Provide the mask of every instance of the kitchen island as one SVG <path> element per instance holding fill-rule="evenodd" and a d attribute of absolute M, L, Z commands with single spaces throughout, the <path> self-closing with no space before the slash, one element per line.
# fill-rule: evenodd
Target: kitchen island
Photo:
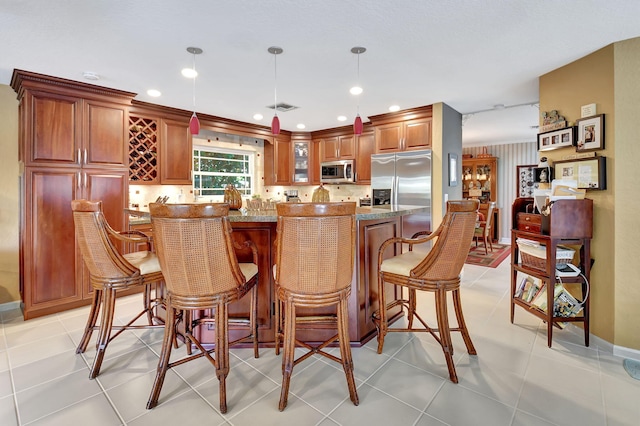
<path fill-rule="evenodd" d="M 376 330 L 371 317 L 372 312 L 378 309 L 377 264 L 378 249 L 386 239 L 402 235 L 402 217 L 408 215 L 429 212 L 429 208 L 420 206 L 388 206 L 384 208 L 360 207 L 356 208 L 356 245 L 352 283 L 352 290 L 349 302 L 349 335 L 353 346 L 365 343 L 375 335 Z M 263 344 L 269 345 L 274 342 L 275 322 L 275 297 L 273 272 L 277 216 L 275 210 L 268 211 L 231 211 L 229 217 L 233 230 L 233 238 L 239 242 L 249 239 L 257 246 L 259 275 L 258 306 L 259 340 Z M 150 217 L 148 211 L 127 208 L 126 213 L 130 215 L 130 226 L 137 229 L 150 230 Z M 335 330 L 319 327 L 313 330 L 301 330 L 295 334 L 302 340 L 311 341 L 321 341 L 335 334 Z M 246 316 L 250 307 L 247 299 L 230 306 L 230 316 Z M 201 329 L 199 333 L 204 342 L 214 342 L 214 330 Z M 387 301 L 395 300 L 400 297 L 395 287 L 387 286 Z M 240 262 L 251 261 L 251 254 L 249 250 L 237 253 Z M 244 332 L 230 329 L 232 339 Z M 399 308 L 389 314 L 391 318 L 400 315 Z M 386 255 L 390 257 L 398 254 L 390 250 Z M 322 311 L 312 311 L 318 313 L 324 313 L 326 309 Z M 425 230 L 431 225 L 425 223 Z"/>

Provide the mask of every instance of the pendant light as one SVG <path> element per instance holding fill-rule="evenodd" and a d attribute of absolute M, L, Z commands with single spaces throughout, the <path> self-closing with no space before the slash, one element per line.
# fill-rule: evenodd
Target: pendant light
<path fill-rule="evenodd" d="M 279 119 L 277 115 L 277 55 L 278 55 L 283 53 L 283 49 L 279 47 L 273 46 L 268 48 L 268 52 L 274 55 L 274 116 L 272 120 L 271 129 L 272 134 L 276 135 L 280 134 L 280 123 Z"/>
<path fill-rule="evenodd" d="M 363 90 L 360 84 L 360 55 L 366 51 L 366 48 L 362 47 L 352 47 L 351 52 L 357 55 L 357 86 L 352 87 L 350 90 L 351 93 L 357 96 L 361 94 Z M 355 135 L 361 135 L 363 131 L 363 123 L 359 113 L 359 102 L 358 100 L 357 110 L 357 114 L 355 118 L 353 126 Z"/>
<path fill-rule="evenodd" d="M 193 77 L 193 113 L 190 119 L 189 126 L 190 132 L 193 136 L 199 134 L 200 129 L 200 125 L 199 120 L 196 114 L 196 98 L 195 83 L 197 75 L 196 67 L 195 62 L 196 55 L 203 53 L 203 49 L 196 47 L 188 47 L 187 51 L 193 55 L 193 64 L 192 73 L 187 73 Z M 184 71 L 182 75 L 185 75 Z"/>

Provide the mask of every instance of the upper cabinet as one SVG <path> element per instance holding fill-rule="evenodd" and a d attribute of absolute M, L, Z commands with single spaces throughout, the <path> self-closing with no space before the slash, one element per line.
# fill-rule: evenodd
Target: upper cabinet
<path fill-rule="evenodd" d="M 356 184 L 371 184 L 371 156 L 375 150 L 375 138 L 373 129 L 370 130 L 365 131 L 360 135 L 356 136 L 356 144 L 357 152 L 355 164 L 356 174 Z"/>
<path fill-rule="evenodd" d="M 498 157 L 486 157 L 484 158 L 479 158 L 463 159 L 462 164 L 462 178 L 461 178 L 463 194 L 463 198 L 468 199 L 477 199 L 482 203 L 493 201 L 497 201 L 497 186 L 498 174 L 497 165 Z"/>
<path fill-rule="evenodd" d="M 369 117 L 375 129 L 375 133 L 376 153 L 393 152 L 427 149 L 431 148 L 432 140 L 432 110 L 431 106 L 419 108 Z"/>
<path fill-rule="evenodd" d="M 321 161 L 351 160 L 356 158 L 356 145 L 355 138 L 352 132 L 351 127 L 349 134 L 338 135 L 334 136 L 329 136 L 321 138 Z"/>
<path fill-rule="evenodd" d="M 160 184 L 187 185 L 192 183 L 192 169 L 193 159 L 192 136 L 190 133 L 188 120 L 183 120 L 161 119 L 161 142 L 160 147 L 161 153 Z"/>
<path fill-rule="evenodd" d="M 291 136 L 283 133 L 274 137 L 272 141 L 265 140 L 264 147 L 264 184 L 268 186 L 271 185 L 290 185 L 293 180 L 292 168 L 293 158 L 292 160 L 293 151 L 291 141 Z"/>
<path fill-rule="evenodd" d="M 21 103 L 20 112 L 21 137 L 25 144 L 21 147 L 20 158 L 28 166 L 77 166 L 93 168 L 122 167 L 127 165 L 126 145 L 128 122 L 127 110 L 134 94 L 85 84 L 16 70 L 11 84 L 17 91 Z"/>

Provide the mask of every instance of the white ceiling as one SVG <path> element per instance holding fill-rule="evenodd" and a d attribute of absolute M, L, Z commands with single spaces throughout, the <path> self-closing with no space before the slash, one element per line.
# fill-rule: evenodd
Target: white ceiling
<path fill-rule="evenodd" d="M 202 0 L 1 0 L 0 5 L 0 84 L 9 84 L 14 68 L 82 81 L 85 70 L 102 76 L 96 84 L 138 93 L 136 99 L 189 110 L 193 108 L 192 81 L 182 77 L 179 70 L 192 65 L 193 57 L 185 49 L 193 45 L 205 51 L 196 58 L 196 109 L 204 113 L 247 122 L 258 112 L 264 115 L 263 125 L 269 126 L 273 111 L 265 107 L 274 103 L 274 57 L 266 51 L 271 46 L 283 47 L 284 53 L 277 58 L 277 100 L 301 107 L 279 115 L 283 129 L 295 131 L 297 123 L 305 123 L 307 132 L 350 124 L 359 108 L 365 122 L 367 116 L 385 113 L 390 105 L 397 104 L 403 109 L 443 102 L 466 115 L 463 128 L 463 145 L 533 141 L 537 132 L 538 107 L 538 77 L 616 41 L 640 36 L 640 0 L 451 0 L 325 0 L 321 1 L 269 0 L 206 1 Z M 357 56 L 350 51 L 355 45 L 368 48 L 360 57 L 360 80 L 365 92 L 357 99 L 347 91 L 357 80 Z M 152 88 L 162 91 L 161 98 L 150 98 L 145 91 Z M 496 103 L 508 106 L 501 111 L 489 111 Z M 348 116 L 348 122 L 337 122 L 337 115 Z"/>

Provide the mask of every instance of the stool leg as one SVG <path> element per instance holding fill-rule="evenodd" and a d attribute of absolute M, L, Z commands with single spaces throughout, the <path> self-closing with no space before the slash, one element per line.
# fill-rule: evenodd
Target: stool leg
<path fill-rule="evenodd" d="M 168 367 L 173 343 L 175 339 L 176 327 L 176 311 L 168 302 L 166 306 L 167 313 L 167 317 L 165 321 L 165 328 L 163 342 L 160 356 L 157 368 L 157 372 L 149 399 L 146 408 L 151 409 L 157 406 L 158 401 Z"/>
<path fill-rule="evenodd" d="M 442 289 L 437 289 L 435 295 L 435 299 L 437 319 L 439 334 L 440 339 L 450 376 L 450 380 L 455 383 L 458 383 L 458 380 L 453 359 L 453 348 L 448 320 L 447 308 L 446 291 Z"/>
<path fill-rule="evenodd" d="M 294 365 L 295 345 L 295 304 L 290 300 L 285 301 L 284 314 L 284 326 L 283 347 L 282 368 L 283 376 L 280 400 L 279 403 L 279 410 L 283 411 L 287 405 L 290 381 Z"/>
<path fill-rule="evenodd" d="M 257 285 L 254 285 L 251 292 L 251 302 L 250 325 L 253 338 L 254 358 L 259 358 L 258 341 L 258 336 L 257 309 Z"/>
<path fill-rule="evenodd" d="M 409 288 L 408 291 L 408 298 L 409 302 L 408 307 L 408 328 L 411 329 L 413 325 L 413 321 L 416 310 L 416 290 L 414 289 Z"/>
<path fill-rule="evenodd" d="M 379 310 L 378 337 L 377 335 L 378 344 L 377 353 L 381 354 L 383 349 L 384 343 L 384 339 L 387 332 L 387 326 L 386 299 L 384 289 L 384 281 L 382 277 L 380 271 L 378 274 L 378 288 Z"/>
<path fill-rule="evenodd" d="M 100 328 L 98 338 L 96 344 L 96 353 L 93 365 L 90 372 L 90 378 L 93 379 L 99 374 L 102 362 L 110 339 L 114 314 L 116 297 L 115 296 L 116 291 L 112 289 L 106 289 L 102 291 L 102 302 L 103 308 Z"/>
<path fill-rule="evenodd" d="M 472 355 L 476 355 L 477 353 L 471 340 L 463 315 L 460 296 L 459 289 L 457 289 L 452 291 L 453 300 L 454 308 L 458 324 L 464 341 L 467 349 L 468 353 Z"/>
<path fill-rule="evenodd" d="M 145 285 L 143 295 L 143 306 L 147 316 L 148 322 L 149 325 L 153 325 L 153 317 L 151 307 L 151 284 L 150 283 Z"/>
<path fill-rule="evenodd" d="M 76 354 L 84 353 L 87 347 L 96 324 L 101 304 L 102 296 L 102 290 L 94 289 L 94 293 L 91 307 L 90 311 L 82 338 L 76 350 Z"/>
<path fill-rule="evenodd" d="M 276 290 L 275 315 L 276 316 L 275 321 L 276 330 L 275 331 L 275 354 L 278 355 L 280 354 L 280 349 L 282 342 L 283 325 L 282 304 L 280 300 L 277 295 L 278 291 Z"/>
<path fill-rule="evenodd" d="M 347 301 L 346 296 L 340 299 L 338 303 L 337 315 L 338 331 L 338 336 L 339 340 L 342 364 L 346 377 L 351 400 L 356 407 L 359 403 L 359 399 L 357 394 L 353 371 L 354 369 L 348 331 L 348 318 Z"/>
<path fill-rule="evenodd" d="M 228 333 L 228 312 L 226 303 L 222 302 L 217 304 L 215 315 L 216 341 L 215 353 L 216 357 L 216 372 L 219 382 L 220 404 L 220 410 L 223 414 L 227 412 L 226 391 L 226 378 L 229 372 L 229 358 Z"/>

